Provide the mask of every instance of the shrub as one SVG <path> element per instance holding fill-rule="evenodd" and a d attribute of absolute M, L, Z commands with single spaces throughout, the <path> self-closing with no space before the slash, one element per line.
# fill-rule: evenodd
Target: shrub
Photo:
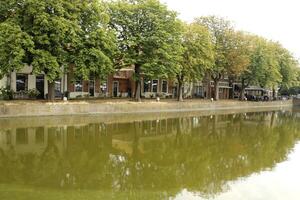
<path fill-rule="evenodd" d="M 40 92 L 38 90 L 34 89 L 29 89 L 27 92 L 29 98 L 36 98 L 39 94 L 40 96 Z"/>
<path fill-rule="evenodd" d="M 0 88 L 0 98 L 4 100 L 12 100 L 13 98 L 13 94 L 14 92 L 9 88 L 8 87 L 4 88 L 2 88 L 4 87 Z"/>

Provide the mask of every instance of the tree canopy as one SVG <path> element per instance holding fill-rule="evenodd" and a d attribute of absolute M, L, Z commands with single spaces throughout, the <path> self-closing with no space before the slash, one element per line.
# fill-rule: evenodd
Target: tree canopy
<path fill-rule="evenodd" d="M 213 49 L 210 35 L 208 31 L 205 27 L 195 23 L 185 25 L 182 42 L 182 47 L 183 49 L 181 61 L 178 69 L 176 73 L 179 89 L 178 100 L 182 101 L 182 89 L 184 81 L 190 83 L 201 80 L 205 73 L 211 66 L 214 60 L 213 53 Z"/>
<path fill-rule="evenodd" d="M 87 80 L 91 77 L 103 78 L 121 68 L 134 68 L 135 99 L 141 101 L 142 79 L 161 78 L 169 79 L 178 83 L 179 94 L 177 99 L 182 100 L 182 89 L 184 84 L 202 80 L 204 75 L 214 82 L 213 87 L 214 99 L 219 100 L 219 83 L 224 76 L 228 76 L 236 81 L 241 83 L 240 98 L 244 99 L 245 88 L 252 84 L 262 87 L 275 90 L 286 90 L 299 84 L 298 68 L 299 64 L 290 51 L 283 47 L 280 43 L 255 35 L 236 30 L 232 23 L 226 19 L 214 16 L 206 16 L 197 18 L 191 23 L 185 23 L 178 19 L 177 13 L 171 10 L 157 0 L 21 0 L 0 0 L 0 78 L 13 71 L 19 71 L 26 65 L 31 66 L 33 75 L 44 73 L 49 86 L 48 90 L 50 99 L 53 99 L 54 87 L 54 81 L 65 73 L 74 71 L 75 77 L 68 77 L 68 79 L 83 79 Z"/>
<path fill-rule="evenodd" d="M 119 0 L 109 2 L 110 14 L 111 18 L 110 25 L 116 32 L 118 40 L 118 48 L 120 53 L 118 57 L 119 67 L 134 67 L 136 82 L 136 100 L 140 101 L 141 89 L 141 81 L 142 75 L 145 77 L 168 77 L 169 72 L 174 72 L 177 67 L 177 63 L 181 51 L 180 38 L 182 30 L 181 24 L 177 17 L 176 13 L 167 9 L 166 5 L 162 4 L 157 0 Z"/>
<path fill-rule="evenodd" d="M 100 2 L 96 0 L 71 1 L 69 0 L 25 0 L 21 2 L 14 0 L 5 5 L 1 4 L 1 10 L 3 14 L 0 17 L 1 37 L 0 35 L 1 53 L 0 61 L 2 66 L 1 71 L 2 74 L 15 70 L 18 70 L 26 64 L 32 66 L 34 74 L 46 73 L 49 87 L 48 91 L 50 100 L 54 98 L 54 80 L 61 76 L 70 63 L 76 63 L 76 74 L 80 74 L 83 78 L 87 79 L 91 73 L 94 74 L 102 75 L 112 71 L 113 64 L 112 60 L 115 42 L 113 33 L 106 26 L 109 18 Z"/>

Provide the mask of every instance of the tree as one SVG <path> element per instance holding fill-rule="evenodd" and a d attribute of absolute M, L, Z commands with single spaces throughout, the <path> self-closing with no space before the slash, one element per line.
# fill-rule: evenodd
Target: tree
<path fill-rule="evenodd" d="M 229 69 L 228 67 L 227 72 L 230 76 L 229 77 L 233 80 L 240 78 L 243 74 L 245 72 L 249 69 L 251 52 L 251 42 L 250 38 L 251 36 L 243 32 L 239 31 L 230 31 L 228 34 L 228 49 L 227 56 Z M 242 84 L 241 93 L 244 94 L 245 88 L 245 81 L 242 77 L 241 80 Z M 244 99 L 243 95 L 240 99 Z"/>
<path fill-rule="evenodd" d="M 26 0 L 24 1 L 11 1 L 5 6 L 0 7 L 4 14 L 0 16 L 1 22 L 1 26 L 9 26 L 7 34 L 13 33 L 11 39 L 4 40 L 0 38 L 1 45 L 0 52 L 6 52 L 1 56 L 0 64 L 6 66 L 4 73 L 10 70 L 18 70 L 26 64 L 32 67 L 34 74 L 45 73 L 48 83 L 48 100 L 54 100 L 54 81 L 61 76 L 70 63 L 76 63 L 77 74 L 81 74 L 84 78 L 88 77 L 91 72 L 98 74 L 109 71 L 112 67 L 112 62 L 109 57 L 114 44 L 112 34 L 106 26 L 108 17 L 104 14 L 105 10 L 97 0 L 78 0 L 74 1 L 66 0 Z M 17 44 L 10 48 L 10 40 L 16 39 L 13 44 Z M 3 49 L 9 46 L 8 50 Z M 14 51 L 14 54 L 9 53 Z M 6 30 L 1 29 L 2 32 Z"/>
<path fill-rule="evenodd" d="M 264 40 L 261 44 L 261 50 L 263 61 L 262 69 L 262 73 L 258 75 L 258 82 L 261 87 L 266 88 L 271 88 L 273 91 L 273 98 L 275 98 L 275 88 L 277 88 L 279 84 L 282 80 L 282 77 L 280 73 L 280 65 L 279 63 L 280 61 L 276 47 L 277 47 L 276 43 L 266 40 Z"/>
<path fill-rule="evenodd" d="M 205 27 L 195 23 L 191 23 L 193 24 L 185 25 L 185 31 L 184 31 L 182 44 L 183 48 L 183 52 L 181 62 L 176 75 L 178 83 L 178 102 L 183 100 L 182 90 L 183 92 L 183 86 L 185 82 L 191 82 L 201 80 L 205 72 L 211 65 L 213 61 L 213 53 L 210 35 L 208 31 Z"/>
<path fill-rule="evenodd" d="M 230 46 L 228 43 L 230 42 L 229 35 L 230 37 L 230 32 L 234 30 L 230 22 L 224 19 L 214 16 L 209 16 L 207 17 L 201 17 L 196 19 L 196 23 L 203 25 L 208 28 L 208 29 L 211 34 L 214 52 L 214 55 L 215 61 L 209 71 L 209 73 L 214 82 L 214 98 L 215 100 L 219 100 L 219 82 L 223 75 L 227 72 L 229 67 L 230 67 L 228 59 L 229 48 Z"/>
<path fill-rule="evenodd" d="M 75 64 L 76 68 L 75 72 L 76 76 L 88 80 L 92 76 L 100 78 L 104 78 L 113 71 L 113 59 L 117 49 L 115 32 L 109 28 L 108 24 L 109 22 L 109 16 L 106 8 L 102 2 L 97 0 L 83 0 L 85 1 L 78 0 L 76 5 L 78 6 L 78 10 L 76 18 L 79 28 L 77 34 L 79 37 L 78 43 L 74 42 L 75 44 L 74 46 L 70 46 L 68 50 L 73 53 L 69 61 L 70 63 Z"/>
<path fill-rule="evenodd" d="M 19 70 L 23 67 L 23 63 L 25 62 L 26 55 L 26 51 L 28 51 L 33 47 L 33 43 L 30 38 L 28 34 L 24 33 L 19 26 L 12 22 L 8 21 L 3 21 L 5 22 L 0 22 L 0 75 L 0 79 L 5 75 L 15 70 Z"/>
<path fill-rule="evenodd" d="M 175 12 L 169 11 L 166 6 L 162 4 L 157 0 L 119 0 L 117 1 L 111 1 L 109 4 L 111 20 L 109 25 L 117 32 L 118 46 L 120 53 L 117 59 L 120 67 L 134 67 L 136 86 L 135 98 L 137 101 L 141 101 L 141 83 L 142 77 L 168 77 L 168 74 L 174 74 L 173 72 L 177 69 L 177 65 L 180 54 L 180 37 L 182 28 Z"/>
<path fill-rule="evenodd" d="M 288 89 L 293 86 L 297 84 L 297 69 L 298 63 L 291 53 L 280 44 L 278 43 L 277 42 L 275 47 L 277 52 L 277 57 L 279 64 L 280 73 L 282 77 L 281 82 L 280 80 L 279 86 L 280 90 L 284 89 Z"/>
<path fill-rule="evenodd" d="M 280 72 L 280 65 L 281 59 L 278 53 L 278 47 L 276 43 L 269 41 L 261 37 L 256 36 L 252 35 L 248 35 L 248 41 L 250 45 L 249 53 L 250 61 L 248 66 L 242 72 L 240 76 L 241 83 L 240 98 L 242 100 L 244 100 L 245 89 L 251 84 L 256 84 L 263 88 L 273 88 L 273 95 L 275 95 L 275 89 L 282 80 L 282 76 Z"/>

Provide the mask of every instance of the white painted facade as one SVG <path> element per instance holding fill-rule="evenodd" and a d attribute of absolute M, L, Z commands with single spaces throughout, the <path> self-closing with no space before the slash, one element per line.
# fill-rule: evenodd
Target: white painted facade
<path fill-rule="evenodd" d="M 32 72 L 32 67 L 30 66 L 24 66 L 24 68 L 17 72 L 12 72 L 7 76 L 6 76 L 1 80 L 0 81 L 0 87 L 6 87 L 10 85 L 11 90 L 12 90 L 15 92 L 17 92 L 17 74 L 27 74 L 28 76 L 28 80 L 27 87 L 28 90 L 32 89 L 36 89 L 36 75 L 33 75 Z M 61 83 L 60 92 L 62 93 L 66 91 L 67 91 L 67 75 L 65 75 L 60 79 Z M 48 84 L 47 77 L 42 73 L 39 75 L 44 75 L 44 93 L 43 95 L 45 99 L 47 92 L 48 94 Z"/>
<path fill-rule="evenodd" d="M 1 79 L 0 82 L 0 88 L 4 88 L 7 87 L 7 77 L 5 77 Z"/>

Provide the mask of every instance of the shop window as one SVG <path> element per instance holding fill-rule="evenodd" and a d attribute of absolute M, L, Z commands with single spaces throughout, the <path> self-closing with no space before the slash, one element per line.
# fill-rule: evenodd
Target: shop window
<path fill-rule="evenodd" d="M 153 93 L 157 93 L 158 91 L 158 80 L 152 80 L 152 91 Z"/>
<path fill-rule="evenodd" d="M 16 91 L 24 91 L 28 90 L 28 75 L 26 74 L 17 74 L 16 77 Z"/>

